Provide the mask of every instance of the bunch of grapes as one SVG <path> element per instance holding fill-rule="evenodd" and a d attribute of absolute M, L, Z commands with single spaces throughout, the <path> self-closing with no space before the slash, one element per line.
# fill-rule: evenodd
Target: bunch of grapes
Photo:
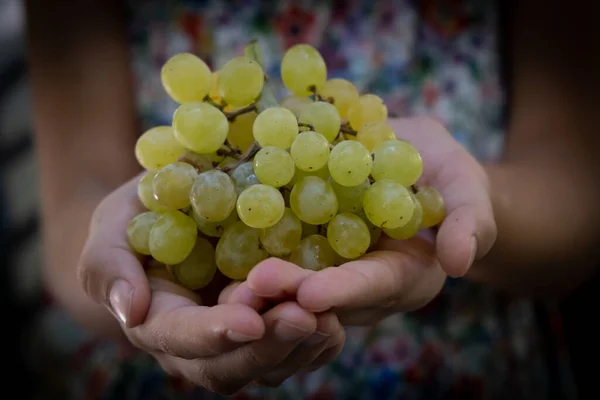
<path fill-rule="evenodd" d="M 438 225 L 445 216 L 444 202 L 434 187 L 415 187 L 423 171 L 423 161 L 417 149 L 407 141 L 397 139 L 393 130 L 387 123 L 388 110 L 378 95 L 360 94 L 352 83 L 343 79 L 328 79 L 325 61 L 314 47 L 303 44 L 288 49 L 281 62 L 281 78 L 291 95 L 278 102 L 263 71 L 257 45 L 251 42 L 244 56 L 233 58 L 214 73 L 200 58 L 188 53 L 176 54 L 164 64 L 161 76 L 164 89 L 179 104 L 170 126 L 159 126 L 146 131 L 138 140 L 135 151 L 137 159 L 147 172 L 139 182 L 138 195 L 147 210 L 131 220 L 127 233 L 133 250 L 164 264 L 175 281 L 193 290 L 208 286 L 218 270 L 229 279 L 244 280 L 254 266 L 268 257 L 279 257 L 304 268 L 315 270 L 336 266 L 364 255 L 377 243 L 382 233 L 396 239 L 409 239 L 420 229 Z"/>

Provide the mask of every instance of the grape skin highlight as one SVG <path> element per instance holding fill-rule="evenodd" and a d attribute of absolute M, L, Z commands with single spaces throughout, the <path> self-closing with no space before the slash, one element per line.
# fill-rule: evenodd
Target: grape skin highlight
<path fill-rule="evenodd" d="M 260 95 L 264 82 L 264 74 L 262 69 L 258 63 L 249 58 L 244 56 L 240 56 L 229 60 L 219 71 L 218 87 L 220 96 L 230 105 L 238 107 L 249 105 Z"/>
<path fill-rule="evenodd" d="M 349 260 L 357 258 L 364 254 L 369 248 L 371 241 L 371 236 L 367 226 L 360 217 L 350 213 L 340 213 L 333 218 L 329 223 L 327 227 L 327 238 L 329 243 L 336 253 L 344 258 Z"/>
<path fill-rule="evenodd" d="M 159 203 L 154 196 L 153 184 L 153 180 L 157 172 L 150 171 L 143 175 L 138 184 L 137 193 L 140 201 L 148 210 L 153 211 L 158 213 L 162 213 L 169 210 L 168 208 Z"/>
<path fill-rule="evenodd" d="M 328 163 L 329 172 L 334 180 L 341 185 L 346 186 L 356 186 L 361 184 L 364 180 L 368 178 L 371 171 L 373 162 L 370 152 L 360 143 L 356 141 L 344 141 L 337 144 L 331 151 Z"/>
<path fill-rule="evenodd" d="M 199 154 L 206 154 L 213 153 L 220 149 L 226 140 L 229 128 L 229 124 L 225 115 L 218 109 L 210 104 L 197 102 L 182 104 L 175 112 L 173 118 L 173 127 L 175 131 L 175 137 L 184 147 Z"/>
<path fill-rule="evenodd" d="M 250 227 L 239 221 L 227 228 L 218 243 L 216 249 L 216 260 L 217 266 L 221 273 L 227 277 L 234 280 L 244 280 L 253 267 L 268 257 L 267 251 L 263 249 L 260 243 L 258 230 Z"/>
<path fill-rule="evenodd" d="M 380 97 L 372 94 L 365 94 L 360 96 L 358 101 L 353 103 L 348 110 L 348 119 L 352 128 L 358 131 L 367 123 L 384 122 L 387 120 L 388 112 L 387 108 Z"/>
<path fill-rule="evenodd" d="M 198 174 L 195 168 L 189 164 L 182 162 L 177 162 L 166 166 L 156 173 L 153 180 L 153 188 L 154 198 L 161 204 L 170 209 L 181 209 L 190 205 L 190 194 L 192 186 Z"/>
<path fill-rule="evenodd" d="M 365 214 L 370 221 L 376 226 L 383 228 L 392 229 L 401 227 L 408 223 L 414 212 L 415 207 L 412 200 L 408 189 L 395 181 L 385 180 L 376 182 L 369 187 L 364 194 L 363 205 Z"/>
<path fill-rule="evenodd" d="M 254 171 L 258 179 L 265 184 L 277 188 L 285 185 L 289 183 L 293 177 L 295 172 L 295 165 L 291 155 L 286 151 L 276 147 L 271 146 L 262 148 L 254 157 Z"/>
<path fill-rule="evenodd" d="M 131 247 L 140 254 L 145 255 L 150 255 L 149 242 L 150 232 L 154 224 L 161 215 L 157 213 L 149 211 L 139 214 L 131 220 L 128 226 L 127 231 L 128 240 Z"/>
<path fill-rule="evenodd" d="M 197 290 L 206 287 L 212 280 L 217 270 L 215 258 L 215 250 L 209 241 L 202 237 L 198 237 L 193 249 L 185 260 L 180 263 L 170 266 L 170 269 L 177 282 L 191 290 Z"/>
<path fill-rule="evenodd" d="M 325 181 L 315 176 L 306 176 L 297 182 L 293 188 L 290 195 L 290 205 L 292 209 L 301 221 L 314 225 L 321 225 L 330 221 L 338 211 L 338 200 L 331 186 Z"/>
<path fill-rule="evenodd" d="M 270 186 L 262 184 L 258 184 L 250 187 L 243 191 L 237 201 L 237 211 L 238 215 L 243 222 L 250 227 L 259 229 L 271 227 L 277 223 L 283 215 L 285 207 L 285 203 L 282 194 L 276 189 Z"/>
<path fill-rule="evenodd" d="M 374 147 L 373 152 L 374 160 L 371 174 L 375 180 L 393 180 L 405 186 L 410 186 L 416 183 L 421 176 L 423 171 L 423 161 L 420 154 L 416 148 L 406 141 L 395 139 L 379 143 Z"/>
<path fill-rule="evenodd" d="M 422 207 L 423 211 L 423 217 L 421 226 L 424 228 L 429 228 L 438 225 L 444 220 L 446 213 L 446 208 L 442 196 L 435 188 L 428 186 L 424 186 L 419 188 L 415 196 Z"/>
<path fill-rule="evenodd" d="M 283 256 L 289 254 L 300 242 L 302 238 L 302 224 L 290 208 L 285 208 L 284 214 L 276 224 L 268 228 L 259 230 L 259 238 L 264 248 L 273 256 Z"/>
<path fill-rule="evenodd" d="M 183 261 L 189 255 L 193 248 L 197 237 L 197 229 L 195 221 L 180 211 L 168 211 L 160 216 L 154 224 L 150 232 L 149 241 L 149 247 L 152 257 L 159 262 L 166 264 L 177 264 Z"/>
<path fill-rule="evenodd" d="M 135 155 L 137 160 L 142 167 L 149 171 L 157 171 L 165 166 L 174 162 L 185 152 L 185 148 L 175 137 L 174 130 L 169 126 L 160 126 L 149 129 L 138 138 L 135 148 Z"/>
<path fill-rule="evenodd" d="M 299 122 L 312 125 L 315 131 L 321 134 L 331 143 L 339 134 L 341 121 L 338 111 L 332 104 L 322 101 L 318 101 L 304 107 L 302 112 L 299 118 Z"/>
<path fill-rule="evenodd" d="M 161 72 L 161 80 L 164 88 L 171 98 L 180 104 L 185 103 L 202 101 L 209 91 L 212 83 L 212 74 L 205 62 L 196 56 L 190 53 L 181 53 L 173 56 L 163 65 Z"/>
<path fill-rule="evenodd" d="M 336 265 L 337 259 L 337 255 L 325 237 L 321 235 L 315 234 L 304 238 L 291 254 L 288 261 L 302 268 L 317 271 Z"/>
<path fill-rule="evenodd" d="M 253 162 L 246 162 L 237 167 L 234 171 L 231 172 L 231 177 L 234 183 L 236 191 L 238 195 L 242 193 L 245 189 L 253 185 L 262 183 L 257 177 L 254 171 Z"/>
<path fill-rule="evenodd" d="M 259 114 L 254 122 L 253 129 L 253 134 L 255 139 L 261 147 L 267 147 L 271 146 L 278 147 L 285 150 L 289 149 L 296 138 L 298 134 L 298 123 L 296 118 L 290 110 L 282 107 L 272 107 L 265 110 Z"/>
<path fill-rule="evenodd" d="M 299 134 L 291 147 L 290 152 L 296 167 L 304 171 L 317 171 L 326 165 L 330 154 L 329 144 L 326 138 L 319 133 L 311 131 L 307 131 Z"/>
<path fill-rule="evenodd" d="M 288 49 L 284 55 L 281 64 L 281 77 L 284 84 L 295 96 L 307 96 L 311 94 L 311 87 L 319 90 L 323 85 L 327 78 L 327 67 L 320 53 L 312 46 L 305 44 L 298 44 Z"/>
<path fill-rule="evenodd" d="M 394 239 L 401 240 L 406 240 L 411 238 L 415 236 L 418 232 L 421 227 L 423 215 L 423 209 L 421 205 L 414 194 L 411 193 L 411 198 L 415 206 L 415 210 L 411 218 L 407 224 L 398 228 L 392 229 L 384 229 L 383 231 L 390 237 Z"/>
<path fill-rule="evenodd" d="M 190 198 L 192 207 L 199 217 L 203 218 L 208 221 L 216 222 L 225 220 L 231 213 L 236 205 L 237 195 L 232 179 L 225 173 L 217 170 L 211 170 L 203 173 L 198 176 L 192 188 Z"/>

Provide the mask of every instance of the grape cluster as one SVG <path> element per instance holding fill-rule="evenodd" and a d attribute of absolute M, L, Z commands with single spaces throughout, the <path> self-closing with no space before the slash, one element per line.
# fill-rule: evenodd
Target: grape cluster
<path fill-rule="evenodd" d="M 325 61 L 314 47 L 303 44 L 290 47 L 281 61 L 281 78 L 291 95 L 277 102 L 262 68 L 259 53 L 254 43 L 247 47 L 246 55 L 232 59 L 213 73 L 202 59 L 188 53 L 176 54 L 165 63 L 161 75 L 164 90 L 179 104 L 170 126 L 159 126 L 146 131 L 137 141 L 135 155 L 146 172 L 139 182 L 138 197 L 147 210 L 133 218 L 127 230 L 130 245 L 137 252 L 164 264 L 175 280 L 193 290 L 207 286 L 218 271 L 234 280 L 243 280 L 257 263 L 271 256 L 282 258 L 305 268 L 315 270 L 336 266 L 365 254 L 377 243 L 382 233 L 396 239 L 409 239 L 421 228 L 437 226 L 445 216 L 444 203 L 436 188 L 415 186 L 423 171 L 423 161 L 417 149 L 407 141 L 397 139 L 393 130 L 387 123 L 388 110 L 378 95 L 360 94 L 352 83 L 343 79 L 328 79 Z"/>

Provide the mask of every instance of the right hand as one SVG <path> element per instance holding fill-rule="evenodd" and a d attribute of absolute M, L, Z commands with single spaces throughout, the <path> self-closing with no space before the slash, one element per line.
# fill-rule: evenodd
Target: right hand
<path fill-rule="evenodd" d="M 129 220 L 144 210 L 137 197 L 138 176 L 111 194 L 98 206 L 92 218 L 90 233 L 79 264 L 79 278 L 88 295 L 99 303 L 106 305 L 120 323 L 125 334 L 132 344 L 154 356 L 168 374 L 185 378 L 192 383 L 222 394 L 231 394 L 251 383 L 277 386 L 300 369 L 313 369 L 336 357 L 344 343 L 344 332 L 335 314 L 327 312 L 316 315 L 305 311 L 294 302 L 284 302 L 272 308 L 261 316 L 255 309 L 243 304 L 221 304 L 210 307 L 200 305 L 200 296 L 168 280 L 156 277 L 147 278 L 141 260 L 131 251 L 127 241 L 126 230 Z M 228 303 L 225 298 L 231 291 L 227 290 L 221 293 L 221 303 Z"/>

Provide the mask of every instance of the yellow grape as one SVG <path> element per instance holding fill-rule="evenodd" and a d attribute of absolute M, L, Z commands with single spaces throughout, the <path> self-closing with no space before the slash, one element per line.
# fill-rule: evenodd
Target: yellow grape
<path fill-rule="evenodd" d="M 218 71 L 214 71 L 211 75 L 211 84 L 210 89 L 208 95 L 212 100 L 218 102 L 221 100 L 218 85 L 218 79 L 219 73 Z"/>
<path fill-rule="evenodd" d="M 318 91 L 323 85 L 327 78 L 327 67 L 321 55 L 318 50 L 311 46 L 306 44 L 298 44 L 288 49 L 284 55 L 281 64 L 281 76 L 284 84 L 295 96 L 307 96 L 312 94 L 311 88 L 315 88 Z"/>
<path fill-rule="evenodd" d="M 334 251 L 344 258 L 349 260 L 357 258 L 367 252 L 371 242 L 371 236 L 368 227 L 360 217 L 350 213 L 339 213 L 329 223 L 327 227 L 327 239 Z"/>
<path fill-rule="evenodd" d="M 423 209 L 421 205 L 414 194 L 411 193 L 411 198 L 415 206 L 415 210 L 412 217 L 407 224 L 398 228 L 392 229 L 384 229 L 383 231 L 390 237 L 394 239 L 400 240 L 404 240 L 409 239 L 416 235 L 421 227 L 423 215 Z"/>
<path fill-rule="evenodd" d="M 367 123 L 381 122 L 385 122 L 387 118 L 388 112 L 387 108 L 380 97 L 372 94 L 367 94 L 360 96 L 358 101 L 351 104 L 348 110 L 348 119 L 352 128 L 358 131 Z"/>
<path fill-rule="evenodd" d="M 257 99 L 261 92 L 264 82 L 264 73 L 261 67 L 256 61 L 244 56 L 239 56 L 230 60 L 220 69 L 218 82 L 219 92 L 222 98 L 230 105 L 239 107 L 249 105 Z"/>
<path fill-rule="evenodd" d="M 277 147 L 270 146 L 263 148 L 255 155 L 253 165 L 254 172 L 261 183 L 277 188 L 285 185 L 289 183 L 293 177 L 295 172 L 295 166 L 291 155 L 286 151 Z"/>
<path fill-rule="evenodd" d="M 288 96 L 281 100 L 280 105 L 281 106 L 293 112 L 296 117 L 299 117 L 303 110 L 306 106 L 313 103 L 313 100 L 308 97 L 301 97 L 290 95 L 292 96 Z"/>
<path fill-rule="evenodd" d="M 213 169 L 212 159 L 211 155 L 204 155 L 198 154 L 190 150 L 186 150 L 184 154 L 179 158 L 179 161 L 192 165 L 196 170 L 199 173 L 209 170 Z"/>
<path fill-rule="evenodd" d="M 138 197 L 143 205 L 149 210 L 159 213 L 163 212 L 168 211 L 168 208 L 158 202 L 158 200 L 154 197 L 153 180 L 156 174 L 156 172 L 149 171 L 139 180 L 137 191 Z"/>
<path fill-rule="evenodd" d="M 175 112 L 173 118 L 173 127 L 175 131 L 175 136 L 180 143 L 188 149 L 200 154 L 206 154 L 213 153 L 220 149 L 227 137 L 229 126 L 226 116 L 217 108 L 209 104 L 197 102 L 182 104 Z"/>
<path fill-rule="evenodd" d="M 236 209 L 234 209 L 229 216 L 225 219 L 221 221 L 216 222 L 208 221 L 200 216 L 194 211 L 192 209 L 191 215 L 195 221 L 197 225 L 200 232 L 205 235 L 211 237 L 221 237 L 223 233 L 226 228 L 239 220 Z"/>
<path fill-rule="evenodd" d="M 170 269 L 177 282 L 189 289 L 196 290 L 206 287 L 212 280 L 217 270 L 215 258 L 215 250 L 209 241 L 202 237 L 198 237 L 192 250 L 185 260 L 180 263 L 174 265 L 170 265 Z"/>
<path fill-rule="evenodd" d="M 314 225 L 319 225 L 324 224 L 331 220 L 338 210 L 338 203 L 336 195 L 331 186 L 326 181 L 315 176 L 306 176 L 297 182 L 292 189 L 290 196 L 290 204 L 291 208 L 301 221 Z"/>
<path fill-rule="evenodd" d="M 364 212 L 368 219 L 376 226 L 383 228 L 392 229 L 400 227 L 408 223 L 414 212 L 415 207 L 411 198 L 409 190 L 404 186 L 394 181 L 385 180 L 374 182 L 367 190 L 364 195 L 363 204 Z"/>
<path fill-rule="evenodd" d="M 163 86 L 170 97 L 179 103 L 199 102 L 203 100 L 208 93 L 210 89 L 212 81 L 211 71 L 204 61 L 190 53 L 181 53 L 173 56 L 163 65 L 161 72 L 161 78 Z"/>
<path fill-rule="evenodd" d="M 363 200 L 365 191 L 370 185 L 369 179 L 365 179 L 361 184 L 354 186 L 344 186 L 337 183 L 334 179 L 330 179 L 329 181 L 337 197 L 339 206 L 339 212 L 346 212 L 355 213 L 360 212 L 363 208 Z"/>
<path fill-rule="evenodd" d="M 286 187 L 291 188 L 299 181 L 303 178 L 307 176 L 315 176 L 325 181 L 328 181 L 330 177 L 330 174 L 327 166 L 326 165 L 321 168 L 315 171 L 305 171 L 300 169 L 296 167 L 294 176 L 291 181 Z"/>
<path fill-rule="evenodd" d="M 156 173 L 153 180 L 153 186 L 154 198 L 161 204 L 170 209 L 181 209 L 190 205 L 190 194 L 192 186 L 198 174 L 195 168 L 191 165 L 184 162 L 176 162 L 166 166 Z"/>
<path fill-rule="evenodd" d="M 181 263 L 191 253 L 197 238 L 197 226 L 193 219 L 179 211 L 168 211 L 160 216 L 154 224 L 150 232 L 149 241 L 149 247 L 152 257 L 157 261 L 162 263 L 171 265 Z"/>
<path fill-rule="evenodd" d="M 384 142 L 390 140 L 396 139 L 395 133 L 389 124 L 385 122 L 376 122 L 364 124 L 358 132 L 356 136 L 356 140 L 363 144 L 368 150 L 372 152 L 374 147 L 379 143 Z"/>
<path fill-rule="evenodd" d="M 224 172 L 217 170 L 211 170 L 199 174 L 191 190 L 191 195 L 190 199 L 192 207 L 199 217 L 212 222 L 217 222 L 225 220 L 231 213 L 235 206 L 237 195 L 232 179 Z"/>
<path fill-rule="evenodd" d="M 297 265 L 302 268 L 317 271 L 336 265 L 338 257 L 326 238 L 321 235 L 316 234 L 305 237 L 289 256 L 289 262 Z"/>
<path fill-rule="evenodd" d="M 276 189 L 270 186 L 262 184 L 256 184 L 245 189 L 240 195 L 237 201 L 237 212 L 240 219 L 247 225 L 253 228 L 261 229 L 270 227 L 276 224 L 281 218 L 284 212 L 285 204 L 282 194 Z"/>
<path fill-rule="evenodd" d="M 368 228 L 370 233 L 371 238 L 370 247 L 372 247 L 377 244 L 380 238 L 382 233 L 382 229 L 374 225 L 373 224 L 366 216 L 364 212 L 364 210 L 361 211 L 356 213 L 354 213 L 358 216 L 364 221 Z"/>
<path fill-rule="evenodd" d="M 176 161 L 186 150 L 184 146 L 176 139 L 173 129 L 169 126 L 157 126 L 146 131 L 138 138 L 135 148 L 135 155 L 137 160 L 142 167 L 149 171 L 156 171 L 167 165 Z"/>
<path fill-rule="evenodd" d="M 428 186 L 419 187 L 419 188 L 415 196 L 422 207 L 423 215 L 421 227 L 428 228 L 438 225 L 443 221 L 446 215 L 446 210 L 443 198 L 439 192 L 435 188 Z"/>
<path fill-rule="evenodd" d="M 371 174 L 375 180 L 393 180 L 405 186 L 410 186 L 416 183 L 420 177 L 423 171 L 423 161 L 419 152 L 413 145 L 406 141 L 394 139 L 379 143 L 373 148 L 373 166 Z"/>
<path fill-rule="evenodd" d="M 259 230 L 259 237 L 262 245 L 267 252 L 274 256 L 282 256 L 288 254 L 300 243 L 302 236 L 302 223 L 293 212 L 290 208 L 285 208 L 284 213 L 280 220 L 274 225 L 268 228 Z"/>
<path fill-rule="evenodd" d="M 253 185 L 261 183 L 257 177 L 254 171 L 253 162 L 247 162 L 240 165 L 231 172 L 231 177 L 234 183 L 235 188 L 238 195 L 242 193 L 245 189 Z"/>
<path fill-rule="evenodd" d="M 320 91 L 320 95 L 327 100 L 330 98 L 335 102 L 333 103 L 342 119 L 346 119 L 347 117 L 348 110 L 351 104 L 358 101 L 359 97 L 359 93 L 356 87 L 350 82 L 344 79 L 334 78 L 326 81 Z"/>
<path fill-rule="evenodd" d="M 128 226 L 127 231 L 128 240 L 131 247 L 137 252 L 144 255 L 150 255 L 149 243 L 149 239 L 151 228 L 160 216 L 158 213 L 149 211 L 139 214 L 131 220 Z"/>
<path fill-rule="evenodd" d="M 258 113 L 254 112 L 245 113 L 238 116 L 231 122 L 229 124 L 229 130 L 227 138 L 231 144 L 238 148 L 241 152 L 245 152 L 250 147 L 254 141 L 253 132 L 253 125 Z"/>
<path fill-rule="evenodd" d="M 288 109 L 281 107 L 272 107 L 266 109 L 258 115 L 254 122 L 253 129 L 253 134 L 254 138 L 261 147 L 265 147 L 272 146 L 281 148 L 285 150 L 289 149 L 294 141 L 298 134 L 298 123 L 294 114 Z"/>
<path fill-rule="evenodd" d="M 248 226 L 241 221 L 238 221 L 227 228 L 217 244 L 216 251 L 216 260 L 217 266 L 221 273 L 227 277 L 234 280 L 244 280 L 253 267 L 268 257 L 267 251 L 263 249 L 260 243 L 258 230 Z"/>
<path fill-rule="evenodd" d="M 331 151 L 328 163 L 328 167 L 332 178 L 338 183 L 343 186 L 356 186 L 361 184 L 364 180 L 368 178 L 371 172 L 373 163 L 371 154 L 360 142 L 354 141 L 342 141 L 335 146 Z"/>
<path fill-rule="evenodd" d="M 317 171 L 326 165 L 330 155 L 329 144 L 326 138 L 319 133 L 311 131 L 307 131 L 299 134 L 289 150 L 296 167 L 305 171 Z"/>
<path fill-rule="evenodd" d="M 337 108 L 328 102 L 318 101 L 304 107 L 303 111 L 298 119 L 300 123 L 309 124 L 313 126 L 315 131 L 321 134 L 331 143 L 338 135 L 340 130 L 341 120 Z"/>

